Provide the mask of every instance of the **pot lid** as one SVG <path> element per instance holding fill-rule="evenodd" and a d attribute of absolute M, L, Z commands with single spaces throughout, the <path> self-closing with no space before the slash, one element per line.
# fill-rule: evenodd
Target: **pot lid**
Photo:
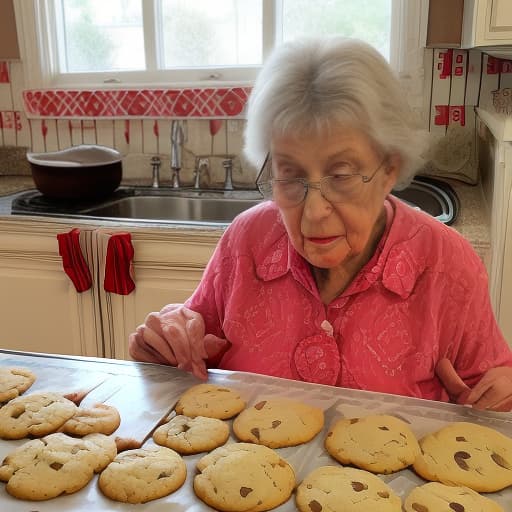
<path fill-rule="evenodd" d="M 122 160 L 122 156 L 120 152 L 112 148 L 99 145 L 79 145 L 55 152 L 37 153 L 27 152 L 27 158 L 30 163 L 42 166 L 63 167 L 93 167 L 118 162 Z"/>

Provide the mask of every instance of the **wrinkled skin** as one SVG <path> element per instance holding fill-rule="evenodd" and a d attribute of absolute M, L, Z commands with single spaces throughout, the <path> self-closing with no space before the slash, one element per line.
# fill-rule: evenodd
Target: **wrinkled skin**
<path fill-rule="evenodd" d="M 169 304 L 159 312 L 153 312 L 148 315 L 145 320 L 129 338 L 129 353 L 135 360 L 154 363 L 171 365 L 192 373 L 197 377 L 203 380 L 207 380 L 206 360 L 216 355 L 225 348 L 229 342 L 211 334 L 205 335 L 205 326 L 202 316 L 180 304 Z"/>

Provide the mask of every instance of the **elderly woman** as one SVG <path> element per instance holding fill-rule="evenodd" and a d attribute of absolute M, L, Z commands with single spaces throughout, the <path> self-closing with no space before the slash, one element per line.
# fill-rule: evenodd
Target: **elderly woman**
<path fill-rule="evenodd" d="M 510 410 L 512 406 L 512 354 L 496 323 L 488 296 L 486 270 L 468 242 L 453 230 L 425 214 L 414 210 L 390 195 L 393 188 L 406 186 L 421 163 L 424 136 L 415 123 L 398 83 L 386 61 L 370 45 L 351 39 L 329 38 L 284 44 L 268 59 L 255 84 L 248 107 L 245 147 L 247 156 L 255 165 L 263 163 L 257 185 L 268 200 L 238 216 L 224 233 L 196 291 L 185 305 L 168 305 L 158 313 L 152 313 L 130 338 L 130 354 L 138 360 L 176 365 L 206 379 L 206 366 L 258 373 L 325 384 L 470 404 L 479 409 Z"/>

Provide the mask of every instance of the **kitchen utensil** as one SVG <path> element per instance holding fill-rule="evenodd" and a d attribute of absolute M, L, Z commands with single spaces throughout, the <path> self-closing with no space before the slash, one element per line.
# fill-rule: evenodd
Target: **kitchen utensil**
<path fill-rule="evenodd" d="M 114 149 L 97 145 L 80 145 L 55 152 L 41 153 L 27 152 L 27 158 L 31 166 L 33 179 L 38 190 L 48 197 L 60 199 L 85 198 L 89 199 L 107 196 L 119 186 L 122 176 L 122 155 Z"/>

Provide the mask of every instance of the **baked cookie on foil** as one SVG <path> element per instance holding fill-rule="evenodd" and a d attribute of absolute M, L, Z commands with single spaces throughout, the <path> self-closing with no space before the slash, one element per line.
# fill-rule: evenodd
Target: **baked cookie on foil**
<path fill-rule="evenodd" d="M 187 472 L 185 463 L 180 455 L 169 448 L 158 446 L 148 446 L 150 447 L 128 450 L 120 453 L 106 468 L 99 477 L 99 487 L 103 494 L 113 500 L 132 504 L 143 503 L 166 496 L 180 488 L 185 481 Z"/>
<path fill-rule="evenodd" d="M 289 463 L 273 450 L 265 446 L 246 443 L 233 443 L 218 448 L 201 458 L 196 465 L 200 473 L 194 477 L 194 490 L 197 496 L 208 505 L 218 510 L 229 512 L 241 512 L 246 511 L 257 512 L 269 510 L 276 507 L 289 499 L 295 486 L 295 473 Z"/>
<path fill-rule="evenodd" d="M 465 486 L 479 492 L 495 492 L 512 485 L 512 439 L 491 428 L 467 422 L 456 422 L 447 425 L 439 430 L 426 436 L 420 440 L 421 453 L 416 459 L 413 465 L 414 470 L 423 478 L 430 481 L 437 481 L 448 485 Z"/>
<path fill-rule="evenodd" d="M 62 433 L 55 433 L 42 438 L 29 441 L 20 446 L 7 456 L 0 467 L 0 480 L 7 482 L 6 489 L 9 494 L 20 499 L 37 501 L 51 499 L 63 494 L 71 494 L 83 488 L 92 478 L 94 474 L 99 472 L 113 460 L 117 452 L 114 440 L 102 434 L 93 434 L 80 438 L 74 438 Z"/>
<path fill-rule="evenodd" d="M 0 403 L 7 402 L 12 399 L 17 397 L 30 388 L 36 379 L 36 375 L 26 368 L 10 367 L 0 367 Z"/>
<path fill-rule="evenodd" d="M 420 452 L 418 441 L 406 422 L 393 416 L 385 415 L 371 415 L 364 417 L 343 419 L 339 420 L 330 428 L 325 440 L 325 447 L 329 454 L 343 464 L 350 464 L 374 473 L 388 474 L 404 469 L 413 463 Z"/>
<path fill-rule="evenodd" d="M 100 403 L 88 408 L 78 407 L 74 415 L 69 419 L 60 427 L 60 431 L 71 435 L 82 436 L 93 433 L 101 433 L 106 435 L 110 435 L 119 427 L 121 419 L 119 413 L 115 407 Z"/>
<path fill-rule="evenodd" d="M 55 432 L 70 418 L 75 414 L 77 407 L 73 402 L 58 394 L 46 392 L 24 395 L 13 399 L 0 409 L 0 438 L 7 439 L 20 439 L 28 436 L 39 437 Z"/>
<path fill-rule="evenodd" d="M 368 512 L 372 511 L 385 512 L 401 512 L 401 499 L 394 491 L 377 476 L 369 472 L 351 467 L 324 466 L 314 469 L 301 483 L 296 490 L 296 506 L 302 512 Z M 431 512 L 426 510 L 419 509 L 414 512 Z M 436 508 L 434 512 L 440 512 Z"/>
<path fill-rule="evenodd" d="M 227 387 L 210 384 L 200 384 L 188 389 L 180 398 L 175 408 L 177 414 L 191 417 L 202 416 L 220 419 L 228 419 L 236 415 L 243 410 L 246 404 L 237 391 Z"/>
<path fill-rule="evenodd" d="M 432 482 L 421 486 L 414 488 L 406 498 L 404 504 L 404 508 L 405 512 L 498 512 L 505 512 L 503 508 L 496 502 L 466 487 L 445 485 L 437 482 Z"/>
<path fill-rule="evenodd" d="M 324 424 L 324 414 L 323 410 L 301 402 L 284 398 L 258 400 L 256 404 L 242 411 L 235 419 L 233 423 L 233 429 L 235 434 L 240 441 L 264 445 L 271 448 L 278 448 L 297 445 L 308 442 L 320 432 Z"/>
<path fill-rule="evenodd" d="M 200 416 L 193 418 L 181 415 L 177 415 L 166 423 L 158 427 L 153 434 L 153 440 L 158 444 L 172 449 L 181 454 L 194 454 L 212 450 L 224 444 L 229 439 L 229 427 L 227 423 L 216 418 L 211 418 Z"/>

